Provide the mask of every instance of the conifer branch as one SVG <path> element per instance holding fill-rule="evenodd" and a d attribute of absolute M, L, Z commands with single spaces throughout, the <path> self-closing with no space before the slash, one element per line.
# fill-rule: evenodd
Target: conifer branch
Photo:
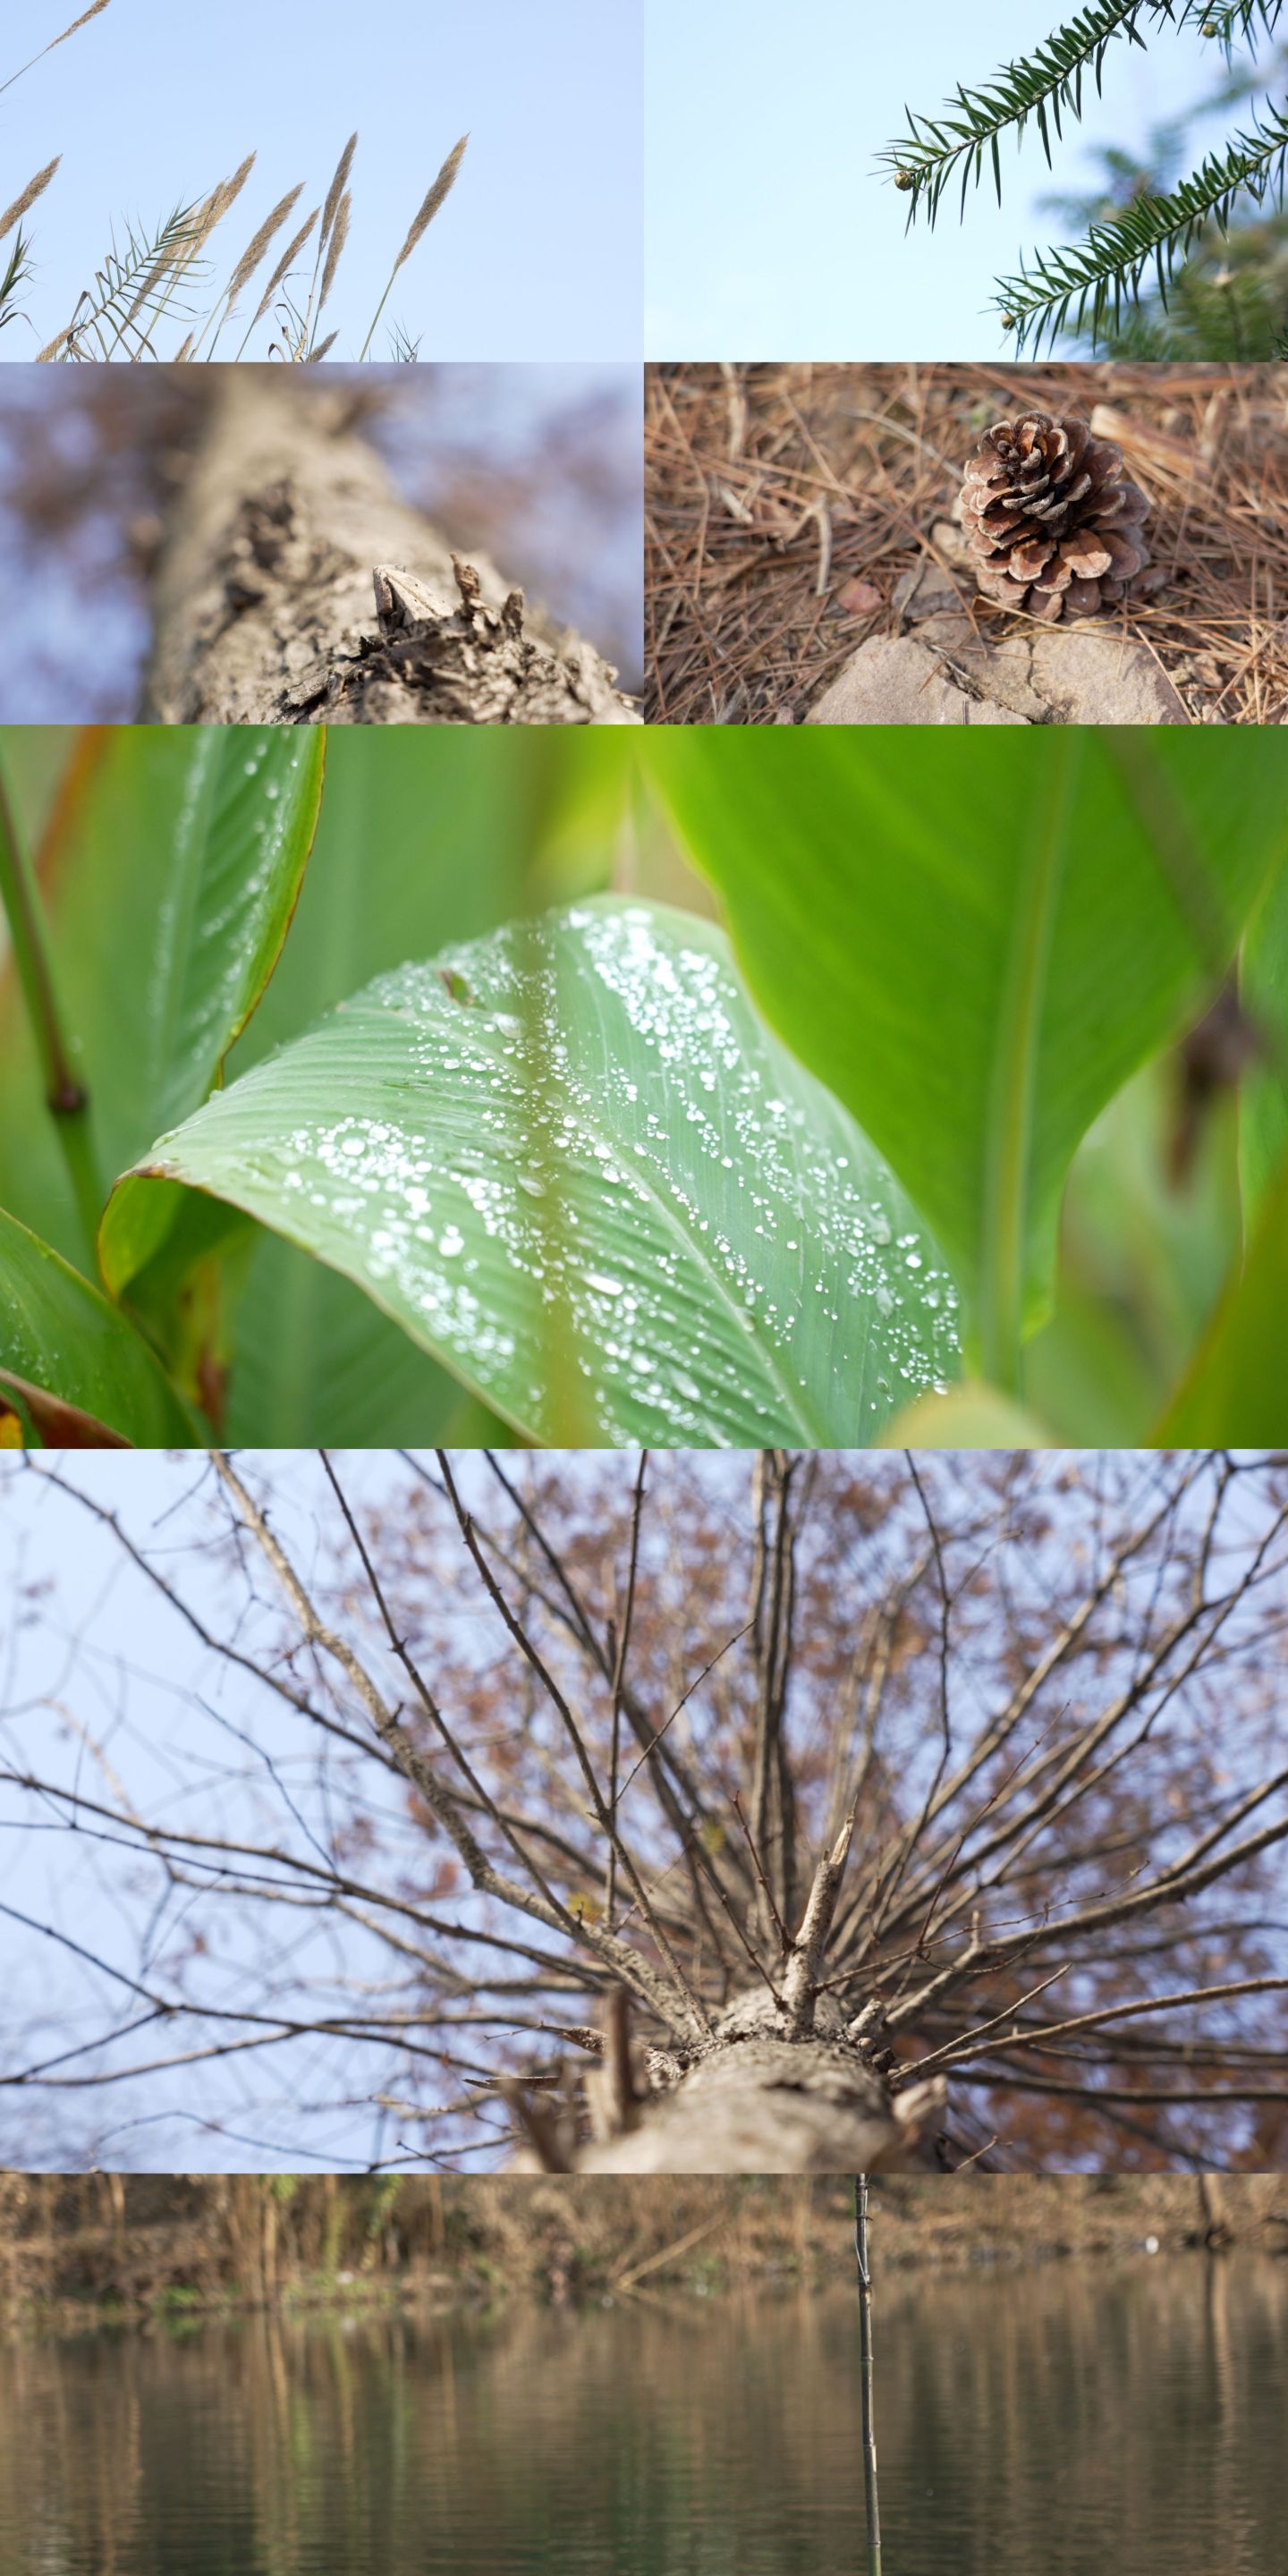
<path fill-rule="evenodd" d="M 1283 0 L 1184 0 L 1181 25 L 1198 24 L 1201 34 L 1219 41 L 1227 51 L 1237 41 L 1255 45 L 1257 21 L 1265 35 L 1272 35 L 1283 9 Z"/>
<path fill-rule="evenodd" d="M 1111 318 L 1115 330 L 1121 327 L 1124 305 L 1134 305 L 1146 270 L 1152 267 L 1165 309 L 1176 263 L 1210 222 L 1224 232 L 1240 195 L 1261 203 L 1271 194 L 1282 200 L 1288 141 L 1288 104 L 1236 135 L 1224 152 L 1209 154 L 1196 173 L 1170 193 L 1143 195 L 1111 220 L 1091 225 L 1083 243 L 1070 249 L 1052 249 L 1015 275 L 997 281 L 1003 327 L 1016 333 L 1016 352 L 1054 342 L 1063 329 L 1089 330 L 1094 340 Z"/>
<path fill-rule="evenodd" d="M 962 209 L 971 184 L 979 184 L 987 154 L 1001 204 L 1000 137 L 1013 126 L 1018 142 L 1030 120 L 1037 124 L 1049 167 L 1051 129 L 1061 136 L 1063 113 L 1082 118 L 1084 78 L 1090 71 L 1101 93 L 1104 61 L 1109 45 L 1120 36 L 1145 49 L 1138 22 L 1145 15 L 1174 21 L 1175 0 L 1090 0 L 1090 4 L 1035 51 L 1031 61 L 1013 62 L 976 90 L 958 88 L 951 112 L 936 120 L 916 117 L 907 109 L 908 133 L 879 157 L 893 173 L 896 186 L 910 194 L 909 224 L 920 210 L 933 222 L 947 184 L 960 167 Z M 1252 5 L 1279 6 L 1281 0 L 1252 0 Z"/>

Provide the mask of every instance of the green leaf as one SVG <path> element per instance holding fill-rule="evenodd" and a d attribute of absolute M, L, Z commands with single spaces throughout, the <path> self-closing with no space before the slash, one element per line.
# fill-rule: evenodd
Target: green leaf
<path fill-rule="evenodd" d="M 454 728 L 339 729 L 331 738 L 317 840 L 278 966 L 227 1064 L 230 1079 L 382 968 L 482 931 L 521 910 L 538 870 L 586 879 L 598 844 L 601 883 L 610 864 L 630 745 L 609 734 Z M 176 851 L 203 738 L 179 728 L 153 727 L 86 735 L 73 745 L 38 863 L 70 1023 L 82 1041 L 100 1168 L 125 1171 L 148 1147 L 159 1126 L 151 1037 Z M 232 1365 L 224 1436 L 287 1445 L 340 1437 L 338 1423 L 375 1442 L 446 1437 L 459 1416 L 460 1388 L 349 1285 L 282 1241 L 259 1234 L 251 1246 L 234 1315 L 213 1316 L 206 1285 L 194 1284 L 187 1316 L 172 1315 L 167 1338 L 195 1379 Z M 0 982 L 0 1194 L 22 1219 L 74 1257 L 79 1229 L 45 1111 L 25 1018 Z M 9 729 L 3 750 L 20 797 L 31 767 L 22 730 Z M 32 831 L 47 791 L 42 771 L 22 809 Z M 204 1312 L 214 1343 L 194 1352 L 189 1327 Z M 149 1329 L 162 1329 L 157 1304 L 149 1305 Z"/>
<path fill-rule="evenodd" d="M 249 1019 L 277 962 L 299 894 L 321 803 L 325 736 L 320 728 L 249 729 L 232 727 L 195 729 L 189 733 L 190 761 L 148 986 L 151 1009 L 141 1034 L 151 1053 L 150 1088 L 163 1124 L 176 1124 L 201 1102 L 221 1076 L 228 1050 Z"/>
<path fill-rule="evenodd" d="M 312 1024 L 322 1012 L 384 969 L 491 929 L 524 909 L 531 887 L 547 878 L 606 881 L 632 744 L 613 732 L 394 727 L 336 730 L 330 739 L 322 820 L 298 911 L 280 966 L 229 1067 L 233 1077 Z M 455 1439 L 464 1416 L 461 1387 L 347 1280 L 280 1238 L 260 1232 L 237 1311 L 226 1433 L 231 1440 L 379 1445 Z M 499 1423 L 476 1425 L 479 1439 L 507 1436 Z"/>
<path fill-rule="evenodd" d="M 1143 1445 L 1211 1320 L 1242 1238 L 1233 1100 L 1215 1094 L 1198 1114 L 1191 1139 L 1175 1052 L 1164 1052 L 1140 1069 L 1101 1114 L 1073 1159 L 1062 1214 L 1054 1312 L 1025 1352 L 1025 1397 L 1067 1445 L 1086 1447 Z"/>
<path fill-rule="evenodd" d="M 110 1175 L 127 1166 L 155 1133 L 159 1114 L 179 1118 L 204 1097 L 263 989 L 289 924 L 317 814 L 323 757 L 320 736 L 303 730 L 126 728 L 88 740 L 73 759 L 38 864 L 67 1022 L 78 1043 L 99 1164 Z M 10 980 L 0 997 L 0 1191 L 17 1214 L 70 1254 L 78 1247 L 75 1215 L 51 1137 L 30 1036 Z"/>
<path fill-rule="evenodd" d="M 1285 1319 L 1288 1315 L 1288 1167 L 1286 1163 L 1263 1197 L 1256 1228 L 1187 1377 L 1153 1435 L 1155 1446 L 1288 1447 L 1288 1371 L 1284 1367 Z"/>
<path fill-rule="evenodd" d="M 938 1254 L 884 1165 L 845 1111 L 763 1028 L 715 926 L 665 909 L 603 898 L 461 946 L 382 978 L 210 1102 L 148 1154 L 139 1173 L 183 1182 L 243 1209 L 344 1274 L 527 1437 L 736 1445 L 780 1436 L 820 1443 L 871 1440 L 896 1405 L 954 1373 L 956 1292 Z M 119 1288 L 131 1276 L 152 1178 L 132 1177 L 114 1195 L 102 1237 L 108 1275 Z"/>
<path fill-rule="evenodd" d="M 1157 732 L 998 729 L 918 735 L 914 760 L 903 729 L 653 732 L 642 751 L 691 855 L 720 888 L 741 962 L 762 1008 L 807 1064 L 839 1094 L 889 1160 L 946 1249 L 969 1300 L 982 1372 L 1014 1394 L 1020 1336 L 1049 1310 L 1061 1189 L 1077 1141 L 1131 1072 L 1193 1017 L 1225 967 L 1247 913 L 1281 859 L 1288 833 L 1288 752 L 1279 733 L 1246 729 Z"/>
<path fill-rule="evenodd" d="M 1241 955 L 1240 996 L 1252 1039 L 1261 1052 L 1240 1087 L 1240 1170 L 1247 1209 L 1255 1210 L 1288 1153 L 1288 872 L 1286 868 L 1272 881 L 1249 926 Z"/>
<path fill-rule="evenodd" d="M 191 1444 L 196 1428 L 147 1344 L 120 1312 L 46 1244 L 0 1210 L 0 1390 L 16 1394 L 19 1409 L 64 1441 L 74 1436 L 73 1426 L 46 1412 L 39 1399 L 46 1395 L 88 1417 L 132 1445 Z"/>

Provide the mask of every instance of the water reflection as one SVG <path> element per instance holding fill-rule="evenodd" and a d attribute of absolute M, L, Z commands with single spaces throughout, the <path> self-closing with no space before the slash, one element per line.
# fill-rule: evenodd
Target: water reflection
<path fill-rule="evenodd" d="M 495 2320 L 269 2323 L 207 2329 L 176 2343 L 161 2335 L 22 2345 L 0 2353 L 0 2572 L 19 2576 L 533 2576 L 536 2570 L 603 2576 L 850 2576 L 859 2563 L 862 2513 L 853 2303 L 842 2289 L 821 2297 L 633 2306 L 581 2316 L 509 2308 Z M 1104 2576 L 1282 2576 L 1286 2263 L 1183 2264 L 956 2277 L 912 2276 L 881 2286 L 878 2317 L 881 2490 L 886 2576 Z"/>

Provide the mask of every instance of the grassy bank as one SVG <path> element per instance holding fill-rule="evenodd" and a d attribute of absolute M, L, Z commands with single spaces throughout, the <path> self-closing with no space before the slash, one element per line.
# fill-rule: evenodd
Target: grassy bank
<path fill-rule="evenodd" d="M 716 2293 L 756 2282 L 823 2282 L 849 2267 L 849 2185 L 839 2180 L 709 2178 L 570 2180 L 306 2177 L 42 2176 L 0 2173 L 0 2314 L 8 2324 L 186 2319 L 235 2309 L 414 2301 L 445 2305 L 517 2295 L 563 2301 L 679 2286 Z M 1245 2245 L 1288 2256 L 1288 2176 L 1200 2180 L 1173 2176 L 1006 2178 L 964 2175 L 877 2181 L 872 2200 L 883 2265 L 944 2267 L 1181 2252 L 1208 2244 Z"/>

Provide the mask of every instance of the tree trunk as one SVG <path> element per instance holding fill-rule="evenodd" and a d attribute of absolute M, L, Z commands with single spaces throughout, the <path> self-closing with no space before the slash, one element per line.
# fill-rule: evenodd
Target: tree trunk
<path fill-rule="evenodd" d="M 146 686 L 144 718 L 165 723 L 632 723 L 640 720 L 593 646 L 556 630 L 485 558 L 462 562 L 439 533 L 397 497 L 379 457 L 355 429 L 365 397 L 351 394 L 306 402 L 272 370 L 227 368 L 163 543 L 155 581 L 155 637 Z M 411 613 L 404 596 L 378 615 L 375 573 L 383 566 L 411 576 Z"/>
<path fill-rule="evenodd" d="M 611 2081 L 592 2076 L 592 2112 L 602 2133 L 589 2143 L 576 2144 L 571 2122 L 514 2086 L 508 2096 L 528 2140 L 515 2169 L 591 2172 L 796 2173 L 888 2172 L 914 2161 L 935 2162 L 934 2131 L 947 2094 L 942 2078 L 895 2091 L 863 2047 L 820 2007 L 817 2021 L 834 2025 L 792 2040 L 780 2036 L 774 2003 L 767 1993 L 743 1997 L 719 2018 L 712 2041 L 685 2061 L 669 2052 L 650 2051 L 645 2089 L 634 2066 Z"/>

